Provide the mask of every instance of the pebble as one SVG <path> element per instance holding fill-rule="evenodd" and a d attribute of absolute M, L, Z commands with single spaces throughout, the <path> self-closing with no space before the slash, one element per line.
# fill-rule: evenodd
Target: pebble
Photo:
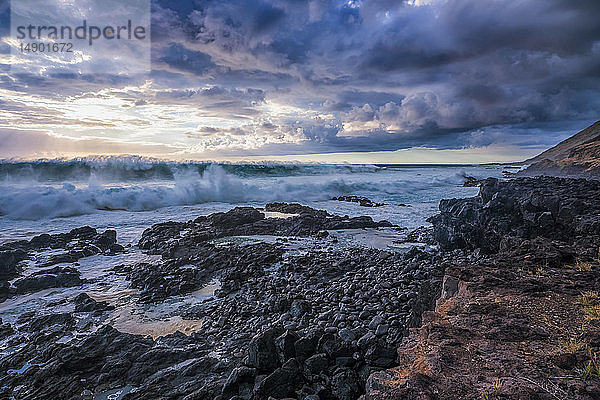
<path fill-rule="evenodd" d="M 346 328 L 339 330 L 338 334 L 341 339 L 346 342 L 351 342 L 355 340 L 356 338 L 356 336 L 354 332 L 348 329 L 344 329 Z"/>
<path fill-rule="evenodd" d="M 375 334 L 378 336 L 385 335 L 388 331 L 389 328 L 387 324 L 379 324 L 376 329 Z"/>
<path fill-rule="evenodd" d="M 369 329 L 373 330 L 377 329 L 378 325 L 380 325 L 383 321 L 383 317 L 379 316 L 375 316 L 370 322 L 368 326 L 369 328 Z"/>

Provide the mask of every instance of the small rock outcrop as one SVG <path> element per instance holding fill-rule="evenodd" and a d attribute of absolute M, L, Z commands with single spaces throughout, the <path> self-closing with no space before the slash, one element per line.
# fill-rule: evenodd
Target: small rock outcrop
<path fill-rule="evenodd" d="M 347 202 L 358 203 L 360 206 L 365 207 L 380 207 L 385 205 L 385 203 L 378 203 L 371 200 L 366 197 L 360 196 L 350 195 L 345 196 L 333 197 L 332 200 Z"/>
<path fill-rule="evenodd" d="M 589 247 L 586 243 L 591 240 L 598 243 L 600 235 L 600 190 L 600 182 L 565 178 L 541 177 L 539 178 L 520 178 L 506 182 L 491 178 L 482 182 L 479 195 L 473 198 L 442 200 L 440 204 L 440 214 L 428 219 L 433 225 L 433 237 L 446 249 L 480 249 L 487 252 L 497 252 L 504 241 L 511 237 L 530 239 L 537 237 L 561 241 L 577 247 Z"/>
<path fill-rule="evenodd" d="M 123 247 L 117 243 L 116 231 L 110 229 L 100 234 L 93 228 L 86 226 L 84 227 L 76 228 L 67 233 L 38 235 L 29 240 L 23 240 L 5 243 L 0 246 L 0 302 L 13 295 L 37 291 L 54 287 L 67 287 L 80 285 L 83 281 L 79 277 L 79 271 L 71 267 L 62 267 L 47 268 L 62 263 L 73 263 L 81 258 L 100 253 L 110 255 L 125 251 Z M 13 287 L 7 282 L 16 278 L 23 272 L 25 261 L 39 258 L 34 267 L 42 269 L 15 281 Z M 58 253 L 54 252 L 48 257 L 43 256 L 45 251 L 62 249 L 65 251 Z"/>

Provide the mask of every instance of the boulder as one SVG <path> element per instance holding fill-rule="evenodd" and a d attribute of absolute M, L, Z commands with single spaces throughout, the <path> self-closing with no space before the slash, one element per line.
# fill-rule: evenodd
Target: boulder
<path fill-rule="evenodd" d="M 75 308 L 75 312 L 101 312 L 114 309 L 114 306 L 109 305 L 107 302 L 98 302 L 85 293 L 81 293 L 74 298 Z"/>
<path fill-rule="evenodd" d="M 239 396 L 246 399 L 251 397 L 256 376 L 256 369 L 243 366 L 241 366 L 232 370 L 225 383 L 222 390 L 222 395 L 228 399 L 234 396 Z"/>
<path fill-rule="evenodd" d="M 358 381 L 358 377 L 354 371 L 350 369 L 346 369 L 337 373 L 332 377 L 331 382 L 331 391 L 334 397 L 339 400 L 354 400 L 359 396 L 360 392 Z"/>
<path fill-rule="evenodd" d="M 265 399 L 271 397 L 279 399 L 289 397 L 293 397 L 295 386 L 297 385 L 299 378 L 299 365 L 296 359 L 291 359 L 270 374 L 258 384 L 255 390 L 255 397 L 258 399 Z"/>
<path fill-rule="evenodd" d="M 272 371 L 280 365 L 280 361 L 275 344 L 275 339 L 278 335 L 279 332 L 275 329 L 270 329 L 261 333 L 260 333 L 253 337 L 248 346 L 248 365 L 256 369 L 260 372 L 265 372 Z"/>
<path fill-rule="evenodd" d="M 27 258 L 27 253 L 20 249 L 9 249 L 0 251 L 0 280 L 8 280 L 12 279 L 18 275 L 20 271 L 18 264 L 22 261 Z"/>
<path fill-rule="evenodd" d="M 297 334 L 291 331 L 287 330 L 286 332 L 275 339 L 275 343 L 280 362 L 283 364 L 288 360 L 295 357 L 295 348 L 294 343 L 300 338 Z"/>
<path fill-rule="evenodd" d="M 34 292 L 50 288 L 61 287 L 66 287 L 79 286 L 85 282 L 80 278 L 80 274 L 77 269 L 70 267 L 53 267 L 55 268 L 46 269 L 39 271 L 24 278 L 21 278 L 14 282 L 14 286 L 17 288 L 17 292 L 20 293 Z"/>

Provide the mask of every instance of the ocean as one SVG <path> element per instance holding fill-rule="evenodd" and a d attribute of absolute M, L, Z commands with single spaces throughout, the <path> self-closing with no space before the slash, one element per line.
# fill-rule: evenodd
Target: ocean
<path fill-rule="evenodd" d="M 161 161 L 137 157 L 101 157 L 70 160 L 8 161 L 0 162 L 0 242 L 29 238 L 39 233 L 58 233 L 86 225 L 100 229 L 116 229 L 121 244 L 135 244 L 144 229 L 155 223 L 167 221 L 186 221 L 204 215 L 238 206 L 262 207 L 269 202 L 297 202 L 337 214 L 354 216 L 367 215 L 377 220 L 384 219 L 410 230 L 426 224 L 426 218 L 436 213 L 439 201 L 444 198 L 475 196 L 479 190 L 475 187 L 463 187 L 466 175 L 477 178 L 502 177 L 503 165 L 380 165 L 240 164 Z M 357 204 L 330 200 L 341 195 L 363 196 L 386 205 L 379 207 L 362 207 Z"/>

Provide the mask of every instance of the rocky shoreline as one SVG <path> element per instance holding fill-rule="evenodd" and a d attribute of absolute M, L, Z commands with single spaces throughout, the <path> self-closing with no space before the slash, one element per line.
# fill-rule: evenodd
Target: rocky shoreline
<path fill-rule="evenodd" d="M 155 225 L 144 232 L 137 246 L 145 252 L 161 256 L 156 261 L 115 266 L 113 273 L 123 275 L 137 293 L 136 302 L 153 306 L 180 296 L 212 288 L 213 294 L 179 312 L 185 320 L 203 321 L 189 336 L 179 332 L 154 339 L 118 331 L 106 321 L 115 306 L 95 299 L 84 293 L 61 300 L 65 311 L 53 315 L 41 310 L 20 315 L 15 322 L 2 325 L 6 351 L 0 358 L 1 394 L 6 398 L 29 399 L 60 395 L 69 398 L 97 398 L 115 389 L 130 399 L 281 398 L 285 397 L 357 399 L 371 373 L 396 365 L 396 348 L 408 327 L 419 325 L 421 310 L 430 307 L 440 284 L 439 255 L 415 250 L 404 253 L 372 249 L 337 247 L 336 231 L 393 228 L 388 221 L 375 222 L 369 217 L 337 216 L 297 204 L 271 203 L 262 210 L 243 206 L 183 223 L 170 222 Z M 19 281 L 42 281 L 29 291 L 76 286 L 85 281 L 79 277 L 78 259 L 96 254 L 112 255 L 128 250 L 117 244 L 115 231 L 98 232 L 86 226 L 61 235 L 40 235 L 28 241 L 6 243 L 1 247 L 6 298 L 21 294 Z M 35 270 L 24 264 L 34 262 Z"/>
<path fill-rule="evenodd" d="M 83 293 L 61 300 L 64 312 L 49 314 L 42 309 L 19 316 L 15 322 L 0 324 L 0 397 L 18 399 L 55 398 L 100 399 L 112 394 L 119 399 L 328 399 L 481 398 L 548 398 L 548 376 L 574 374 L 593 360 L 600 344 L 600 324 L 594 317 L 595 298 L 590 294 L 599 288 L 600 182 L 552 178 L 522 178 L 507 182 L 485 179 L 476 198 L 441 201 L 440 214 L 430 219 L 434 229 L 419 229 L 407 237 L 434 245 L 402 251 L 339 247 L 338 231 L 392 229 L 392 223 L 361 217 L 338 216 L 297 204 L 271 203 L 263 209 L 241 207 L 188 221 L 157 224 L 146 230 L 137 244 L 140 250 L 157 256 L 154 261 L 118 265 L 110 272 L 125 278 L 141 307 L 167 303 L 173 298 L 203 293 L 203 300 L 177 311 L 186 320 L 202 321 L 189 335 L 178 332 L 154 338 L 122 332 L 111 326 L 109 316 L 118 306 Z M 77 261 L 95 254 L 115 255 L 132 250 L 117 244 L 115 231 L 99 232 L 86 226 L 61 235 L 40 235 L 28 241 L 6 243 L 0 247 L 0 283 L 2 299 L 50 288 L 78 287 L 84 279 L 80 278 Z M 573 398 L 590 399 L 600 393 L 599 379 L 591 374 L 553 384 Z M 578 340 L 574 353 L 541 352 L 563 340 Z M 585 335 L 575 337 L 567 318 L 576 315 L 585 323 Z M 527 342 L 520 350 L 536 355 L 526 363 L 513 344 Z M 586 310 L 576 302 L 584 292 L 590 295 Z M 536 319 L 549 308 L 546 327 Z M 556 319 L 550 306 L 564 305 Z M 545 301 L 529 311 L 527 307 L 541 298 Z M 555 332 L 552 325 L 569 327 Z"/>
<path fill-rule="evenodd" d="M 364 400 L 403 399 L 600 399 L 600 198 L 600 181 L 543 177 L 539 178 L 521 178 L 506 182 L 489 179 L 482 183 L 480 194 L 476 198 L 445 200 L 440 203 L 441 213 L 431 219 L 434 229 L 433 235 L 444 251 L 467 256 L 468 262 L 456 260 L 445 268 L 442 292 L 434 310 L 424 312 L 422 326 L 411 331 L 398 350 L 399 366 L 389 370 L 375 373 L 369 379 Z"/>

